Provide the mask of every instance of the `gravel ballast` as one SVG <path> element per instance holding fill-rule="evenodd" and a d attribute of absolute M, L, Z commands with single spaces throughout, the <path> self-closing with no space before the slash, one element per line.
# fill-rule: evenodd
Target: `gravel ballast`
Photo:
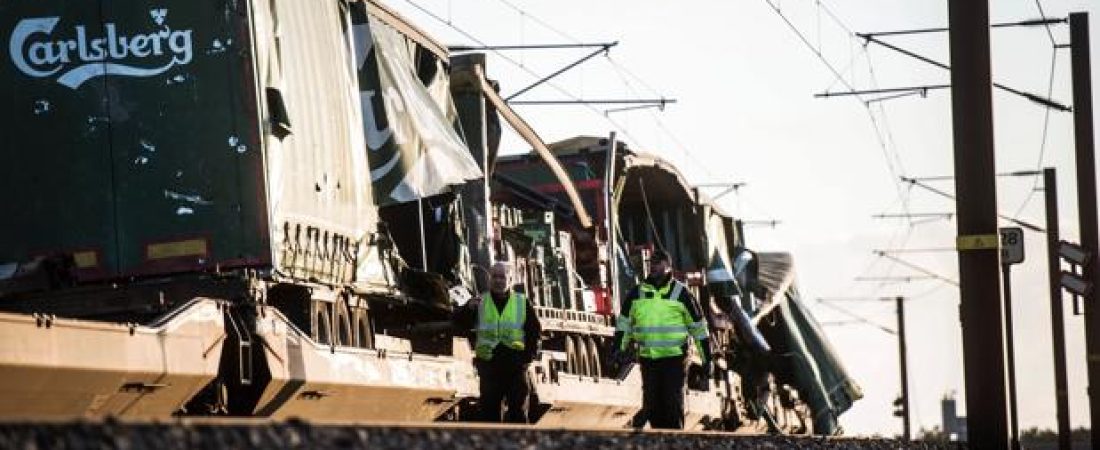
<path fill-rule="evenodd" d="M 222 424 L 210 421 L 186 421 L 159 423 L 125 423 L 110 420 L 103 422 L 41 423 L 0 423 L 0 448 L 29 450 L 44 449 L 99 449 L 144 450 L 254 448 L 331 449 L 361 448 L 414 450 L 427 449 L 707 449 L 894 449 L 902 448 L 929 449 L 956 447 L 938 443 L 904 442 L 886 439 L 837 438 L 774 436 L 746 436 L 716 433 L 676 433 L 643 431 L 535 429 L 518 427 L 492 428 L 480 426 L 449 426 L 315 425 L 300 421 L 276 422 L 251 421 Z"/>

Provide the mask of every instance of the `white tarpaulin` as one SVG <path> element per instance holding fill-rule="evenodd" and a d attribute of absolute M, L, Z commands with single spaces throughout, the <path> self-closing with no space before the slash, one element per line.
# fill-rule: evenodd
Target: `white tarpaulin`
<path fill-rule="evenodd" d="M 356 23 L 357 43 L 363 44 L 357 59 L 361 62 L 359 77 L 364 121 L 375 199 L 379 206 L 407 202 L 446 192 L 451 186 L 484 176 L 454 128 L 453 107 L 450 102 L 447 76 L 438 61 L 433 61 L 435 68 L 430 82 L 432 93 L 421 80 L 413 57 L 418 54 L 414 44 L 392 27 L 371 16 L 367 21 Z"/>

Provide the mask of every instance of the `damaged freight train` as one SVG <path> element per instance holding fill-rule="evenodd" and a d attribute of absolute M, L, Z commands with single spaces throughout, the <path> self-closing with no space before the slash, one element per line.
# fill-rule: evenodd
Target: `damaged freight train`
<path fill-rule="evenodd" d="M 464 419 L 477 404 L 477 383 L 466 333 L 442 326 L 457 305 L 484 288 L 484 268 L 496 260 L 509 260 L 521 275 L 518 287 L 534 301 L 544 330 L 542 357 L 532 364 L 537 426 L 628 426 L 641 405 L 637 369 L 613 367 L 608 353 L 619 296 L 635 283 L 655 245 L 669 250 L 707 312 L 722 369 L 712 379 L 696 372 L 687 397 L 686 422 L 697 428 L 830 434 L 840 431 L 836 419 L 860 394 L 797 296 L 789 256 L 748 251 L 737 221 L 718 210 L 665 161 L 633 151 L 612 139 L 576 138 L 549 146 L 498 96 L 480 55 L 455 56 L 412 24 L 374 0 L 164 1 L 152 9 L 143 2 L 11 2 L 0 5 L 0 29 L 11 41 L 11 60 L 0 71 L 9 104 L 0 114 L 11 132 L 0 153 L 0 189 L 21 193 L 1 201 L 0 297 L 0 395 L 0 418 L 132 417 L 161 418 L 182 415 L 299 417 L 315 421 L 424 421 Z M 514 128 L 535 149 L 530 155 L 498 156 L 502 125 Z"/>

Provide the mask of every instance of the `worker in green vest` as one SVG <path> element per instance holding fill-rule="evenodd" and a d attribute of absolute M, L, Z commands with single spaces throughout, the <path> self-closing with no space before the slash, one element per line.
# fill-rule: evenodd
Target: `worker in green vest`
<path fill-rule="evenodd" d="M 655 250 L 650 258 L 650 272 L 646 279 L 626 295 L 617 319 L 615 349 L 622 355 L 632 341 L 638 344 L 643 386 L 642 413 L 638 416 L 647 420 L 652 428 L 671 429 L 682 429 L 684 425 L 684 391 L 686 376 L 688 346 L 693 343 L 702 358 L 708 377 L 712 369 L 707 323 L 699 304 L 686 286 L 672 276 L 670 256 L 662 250 Z M 641 427 L 644 421 L 634 424 Z"/>
<path fill-rule="evenodd" d="M 531 387 L 527 372 L 529 364 L 536 358 L 541 327 L 537 316 L 531 304 L 525 296 L 513 291 L 509 265 L 504 262 L 498 262 L 490 268 L 489 290 L 479 298 L 470 301 L 456 313 L 454 323 L 462 329 L 475 329 L 475 366 L 478 372 L 480 385 L 479 411 L 482 420 L 489 422 L 502 422 L 502 403 L 508 405 L 504 420 L 511 423 L 529 423 L 529 401 Z"/>

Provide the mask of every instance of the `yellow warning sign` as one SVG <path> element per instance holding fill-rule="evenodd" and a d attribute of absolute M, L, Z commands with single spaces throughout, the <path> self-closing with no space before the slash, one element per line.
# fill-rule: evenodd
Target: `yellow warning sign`
<path fill-rule="evenodd" d="M 972 250 L 995 250 L 999 248 L 1000 244 L 1000 238 L 999 234 L 984 234 L 982 235 L 969 235 L 957 237 L 957 249 L 961 251 Z"/>
<path fill-rule="evenodd" d="M 74 262 L 77 268 L 82 269 L 95 268 L 98 264 L 96 251 L 80 251 L 73 253 Z"/>
<path fill-rule="evenodd" d="M 147 259 L 160 259 L 190 256 L 206 256 L 207 252 L 207 242 L 203 239 L 192 239 L 180 241 L 159 243 L 146 246 L 146 255 Z"/>

